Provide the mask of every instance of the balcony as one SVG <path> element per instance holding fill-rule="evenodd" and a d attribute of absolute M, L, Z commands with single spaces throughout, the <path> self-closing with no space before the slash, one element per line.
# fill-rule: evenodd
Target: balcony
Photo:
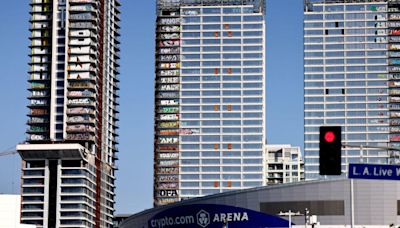
<path fill-rule="evenodd" d="M 178 33 L 161 33 L 160 35 L 159 33 L 158 39 L 165 40 L 176 39 L 180 39 L 180 34 Z"/>
<path fill-rule="evenodd" d="M 95 106 L 95 102 L 88 98 L 81 98 L 79 99 L 69 99 L 68 102 L 68 106 Z"/>
<path fill-rule="evenodd" d="M 32 14 L 38 13 L 39 14 L 49 13 L 49 15 L 52 11 L 52 9 L 49 5 L 43 6 L 32 5 L 32 8 L 30 12 Z"/>
<path fill-rule="evenodd" d="M 31 0 L 31 4 L 48 4 L 53 3 L 49 0 Z"/>
<path fill-rule="evenodd" d="M 28 116 L 40 116 L 49 115 L 49 111 L 45 109 L 40 109 L 32 108 L 30 114 L 29 112 Z"/>
<path fill-rule="evenodd" d="M 400 97 L 389 97 L 389 102 L 392 103 L 400 103 Z"/>
<path fill-rule="evenodd" d="M 90 124 L 94 125 L 95 123 L 95 119 L 88 116 L 71 116 L 73 117 L 68 117 L 67 122 L 69 124 Z"/>
<path fill-rule="evenodd" d="M 400 120 L 390 120 L 390 126 L 400 126 Z"/>
<path fill-rule="evenodd" d="M 78 85 L 75 83 L 80 83 L 80 84 L 84 83 L 88 83 L 88 89 L 94 89 L 95 83 L 94 85 L 96 79 L 95 74 L 97 72 L 91 71 L 85 71 L 81 72 L 77 71 L 69 71 L 67 77 L 70 82 L 69 86 L 70 85 L 72 87 L 80 88 L 80 86 L 76 87 L 75 85 Z"/>
<path fill-rule="evenodd" d="M 180 25 L 181 21 L 182 20 L 178 17 L 167 17 L 169 18 L 165 17 L 167 18 L 160 18 L 157 22 L 157 24 L 162 25 Z"/>
<path fill-rule="evenodd" d="M 85 90 L 83 91 L 72 91 L 68 92 L 67 96 L 71 98 L 95 98 L 95 94 L 89 91 L 90 90 Z"/>
<path fill-rule="evenodd" d="M 389 87 L 392 88 L 400 88 L 400 82 L 392 81 L 390 82 L 389 83 Z"/>
<path fill-rule="evenodd" d="M 41 84 L 33 82 L 31 84 L 31 88 L 27 89 L 31 91 L 36 90 L 46 90 L 50 88 L 49 85 L 45 84 Z"/>
<path fill-rule="evenodd" d="M 97 30 L 97 26 L 94 23 L 90 22 L 75 22 L 71 23 L 69 27 L 71 28 L 69 29 L 84 29 Z"/>
<path fill-rule="evenodd" d="M 390 137 L 390 141 L 393 142 L 399 142 L 400 140 L 400 135 L 391 135 Z"/>
<path fill-rule="evenodd" d="M 27 107 L 30 108 L 48 108 L 50 105 L 47 103 L 30 103 L 32 104 L 28 104 Z"/>
<path fill-rule="evenodd" d="M 35 30 L 36 31 L 32 31 L 30 38 L 31 39 L 36 39 L 49 38 L 50 36 L 50 32 L 46 30 L 45 31 Z"/>
<path fill-rule="evenodd" d="M 88 29 L 84 30 L 85 29 L 80 29 L 78 30 L 72 30 L 72 31 L 70 30 L 68 34 L 69 37 L 78 38 L 83 38 L 81 37 L 90 38 L 88 37 L 95 39 L 97 39 L 97 34 Z"/>
<path fill-rule="evenodd" d="M 89 89 L 94 90 L 96 87 L 94 83 L 88 82 L 70 82 L 68 86 L 69 89 Z M 82 79 L 81 77 L 80 79 Z"/>
<path fill-rule="evenodd" d="M 91 47 L 85 46 L 87 47 L 80 46 L 82 47 L 73 47 L 68 49 L 68 53 L 72 56 L 70 57 L 76 56 L 89 55 L 93 56 L 97 56 L 97 51 L 96 51 Z"/>
<path fill-rule="evenodd" d="M 390 127 L 390 133 L 400 133 L 400 127 Z"/>
<path fill-rule="evenodd" d="M 51 19 L 50 15 L 37 14 L 33 14 L 30 21 L 33 22 L 46 22 L 50 20 L 51 20 Z"/>
<path fill-rule="evenodd" d="M 72 141 L 94 141 L 95 139 L 96 138 L 92 135 L 88 134 L 68 134 L 67 136 L 67 140 Z"/>
<path fill-rule="evenodd" d="M 95 17 L 90 13 L 81 13 L 79 14 L 71 14 L 69 19 L 72 21 L 87 21 L 92 20 L 94 21 L 98 19 Z"/>
<path fill-rule="evenodd" d="M 392 104 L 389 105 L 389 110 L 400 110 L 400 105 Z"/>
<path fill-rule="evenodd" d="M 67 68 L 68 71 L 71 72 L 91 72 L 96 73 L 97 69 L 98 68 L 93 67 L 90 63 L 77 63 L 75 64 L 69 64 Z"/>
<path fill-rule="evenodd" d="M 46 66 L 44 66 L 32 65 L 30 71 L 27 73 L 48 73 L 50 69 Z"/>
<path fill-rule="evenodd" d="M 98 11 L 91 5 L 73 5 L 72 7 L 71 5 L 69 10 L 72 12 L 92 12 L 94 13 Z M 83 2 L 78 2 L 81 3 Z"/>
<path fill-rule="evenodd" d="M 45 133 L 49 132 L 49 129 L 47 127 L 35 126 L 30 126 L 32 127 L 28 128 L 26 132 L 29 133 Z"/>
<path fill-rule="evenodd" d="M 89 3 L 96 4 L 98 3 L 94 0 L 71 0 L 68 2 L 78 4 L 85 4 Z"/>
<path fill-rule="evenodd" d="M 93 41 L 89 38 L 83 38 L 81 39 L 71 39 L 69 42 L 70 45 L 75 46 L 96 46 L 96 44 L 91 42 Z"/>
<path fill-rule="evenodd" d="M 48 92 L 46 91 L 32 91 L 32 94 L 27 98 L 30 99 L 44 98 L 48 98 L 49 96 Z"/>
<path fill-rule="evenodd" d="M 159 189 L 178 189 L 179 185 L 178 187 L 178 183 L 171 182 L 173 183 L 159 183 L 157 187 Z"/>
<path fill-rule="evenodd" d="M 48 56 L 32 56 L 31 58 L 31 62 L 28 64 L 33 65 L 38 65 L 49 64 L 51 60 L 50 59 Z"/>
<path fill-rule="evenodd" d="M 32 134 L 25 140 L 29 142 L 42 141 L 48 141 L 49 139 L 49 137 L 45 135 L 42 135 Z"/>
<path fill-rule="evenodd" d="M 163 62 L 175 62 L 180 61 L 180 59 L 179 55 L 162 55 L 158 57 L 158 61 Z"/>
<path fill-rule="evenodd" d="M 32 23 L 29 30 L 31 31 L 36 30 L 51 30 L 52 28 L 48 23 L 42 22 L 35 22 L 33 23 Z"/>
<path fill-rule="evenodd" d="M 180 32 L 180 26 L 161 26 L 160 28 L 159 26 L 157 32 L 167 32 L 165 33 L 174 32 Z"/>
<path fill-rule="evenodd" d="M 49 123 L 49 119 L 45 118 L 33 117 L 31 119 L 27 121 L 27 124 L 32 125 L 44 124 L 48 124 Z"/>
<path fill-rule="evenodd" d="M 83 55 L 75 56 L 69 56 L 68 61 L 71 64 L 79 64 L 90 63 L 94 64 L 96 63 L 96 59 L 87 54 L 81 54 Z"/>
<path fill-rule="evenodd" d="M 50 55 L 51 53 L 50 51 L 46 49 L 47 48 L 42 49 L 35 47 L 33 48 L 32 48 L 30 56 L 41 55 Z"/>
<path fill-rule="evenodd" d="M 67 114 L 70 115 L 93 115 L 91 116 L 95 115 L 95 111 L 92 109 L 85 107 L 77 107 L 75 108 L 68 108 L 67 110 Z"/>

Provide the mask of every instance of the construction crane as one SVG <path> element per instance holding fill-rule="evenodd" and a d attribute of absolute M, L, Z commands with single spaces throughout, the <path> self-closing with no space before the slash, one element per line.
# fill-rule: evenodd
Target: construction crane
<path fill-rule="evenodd" d="M 19 153 L 17 151 L 13 150 L 11 151 L 0 152 L 0 157 L 3 156 L 13 155 Z"/>

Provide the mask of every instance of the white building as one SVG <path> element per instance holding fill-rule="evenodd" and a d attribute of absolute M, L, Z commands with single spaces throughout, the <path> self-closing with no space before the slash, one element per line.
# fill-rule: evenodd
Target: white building
<path fill-rule="evenodd" d="M 304 164 L 301 153 L 300 147 L 294 147 L 290 145 L 277 145 L 267 144 L 265 147 L 265 168 L 267 181 L 267 185 L 280 184 L 286 183 L 297 182 L 304 180 Z"/>
<path fill-rule="evenodd" d="M 400 22 L 400 6 L 399 1 L 384 0 L 306 0 L 304 10 L 304 134 L 304 151 L 306 179 L 309 180 L 321 178 L 319 174 L 319 126 L 342 126 L 342 144 L 400 147 L 400 142 L 400 104 L 400 82 L 400 63 L 399 59 L 400 53 Z M 342 172 L 347 173 L 349 163 L 363 162 L 370 163 L 389 163 L 393 161 L 386 149 L 362 149 L 351 147 L 342 148 Z"/>
<path fill-rule="evenodd" d="M 212 0 L 208 1 L 194 0 L 159 0 L 157 7 L 156 81 L 155 86 L 156 101 L 155 120 L 154 205 L 160 205 L 176 202 L 184 199 L 264 185 L 263 156 L 265 137 L 265 20 L 263 0 Z"/>
<path fill-rule="evenodd" d="M 21 196 L 19 195 L 10 195 L 0 194 L 0 227 L 9 228 L 36 228 L 36 225 L 20 224 L 21 208 Z"/>

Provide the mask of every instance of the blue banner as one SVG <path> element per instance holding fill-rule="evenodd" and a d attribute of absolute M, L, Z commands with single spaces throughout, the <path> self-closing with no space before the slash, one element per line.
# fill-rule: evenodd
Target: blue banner
<path fill-rule="evenodd" d="M 391 180 L 400 180 L 400 166 L 398 165 L 391 165 L 369 164 L 349 164 L 349 169 L 348 176 L 349 178 L 360 179 L 370 179 Z"/>
<path fill-rule="evenodd" d="M 191 205 L 187 205 L 169 208 L 157 214 L 148 221 L 148 228 L 186 228 L 188 227 L 195 228 L 253 228 L 289 227 L 288 221 L 279 217 L 243 208 L 223 205 L 205 204 L 195 204 Z"/>

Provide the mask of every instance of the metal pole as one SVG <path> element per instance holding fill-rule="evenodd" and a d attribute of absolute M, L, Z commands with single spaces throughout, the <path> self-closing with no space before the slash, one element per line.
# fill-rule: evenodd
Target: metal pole
<path fill-rule="evenodd" d="M 289 210 L 289 228 L 292 228 L 291 223 L 291 218 L 292 212 L 293 211 Z"/>
<path fill-rule="evenodd" d="M 354 228 L 354 186 L 353 179 L 350 179 L 350 211 L 351 215 L 350 213 L 351 224 L 351 228 Z"/>

